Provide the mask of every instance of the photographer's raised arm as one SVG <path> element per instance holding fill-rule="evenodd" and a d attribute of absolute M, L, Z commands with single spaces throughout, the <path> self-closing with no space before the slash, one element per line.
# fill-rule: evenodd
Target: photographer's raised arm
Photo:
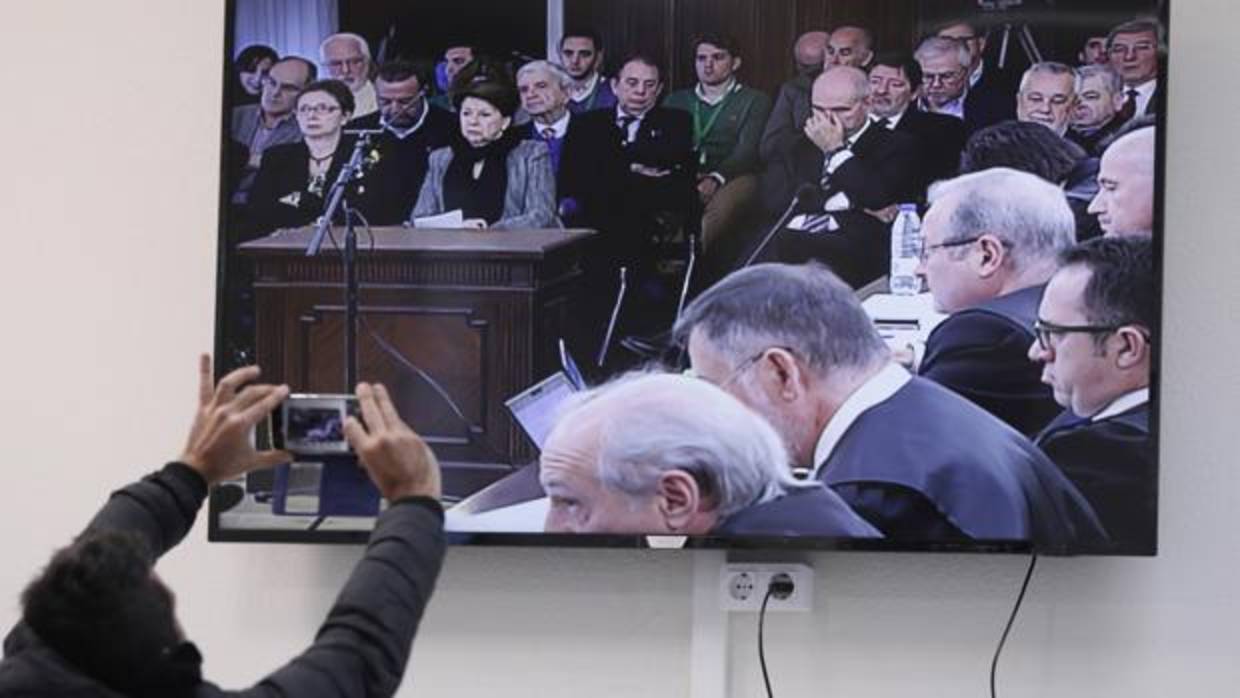
<path fill-rule="evenodd" d="M 217 386 L 213 384 L 210 356 L 202 355 L 199 360 L 199 387 L 198 406 L 185 449 L 177 462 L 170 463 L 161 470 L 115 492 L 88 525 L 87 530 L 112 530 L 136 533 L 147 541 L 153 554 L 158 557 L 180 541 L 190 529 L 211 484 L 252 470 L 288 461 L 288 454 L 278 451 L 255 451 L 248 438 L 255 424 L 279 404 L 288 394 L 288 386 L 250 385 L 259 375 L 259 368 L 252 366 L 238 369 L 225 376 Z"/>

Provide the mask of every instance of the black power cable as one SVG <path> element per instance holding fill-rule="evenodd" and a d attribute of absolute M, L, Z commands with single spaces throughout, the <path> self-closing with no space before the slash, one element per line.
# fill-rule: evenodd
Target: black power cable
<path fill-rule="evenodd" d="M 766 663 L 764 647 L 764 619 L 769 600 L 773 597 L 777 599 L 786 599 L 791 595 L 794 589 L 792 578 L 787 573 L 777 573 L 771 577 L 768 587 L 761 605 L 758 622 L 758 651 L 760 664 L 765 687 L 768 698 L 774 698 L 770 682 L 768 670 Z"/>
<path fill-rule="evenodd" d="M 1018 595 L 993 657 L 990 672 L 990 692 L 991 698 L 996 698 L 996 678 L 998 662 L 1005 643 L 1024 598 L 1035 568 L 1038 554 L 1033 553 Z"/>

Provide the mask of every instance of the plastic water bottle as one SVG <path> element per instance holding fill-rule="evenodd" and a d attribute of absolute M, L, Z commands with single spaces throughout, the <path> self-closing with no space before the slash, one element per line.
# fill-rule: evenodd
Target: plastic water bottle
<path fill-rule="evenodd" d="M 915 272 L 918 265 L 922 244 L 921 223 L 914 204 L 901 204 L 897 215 L 892 224 L 891 237 L 891 260 L 889 286 L 891 293 L 895 295 L 915 295 L 920 292 L 921 281 Z"/>

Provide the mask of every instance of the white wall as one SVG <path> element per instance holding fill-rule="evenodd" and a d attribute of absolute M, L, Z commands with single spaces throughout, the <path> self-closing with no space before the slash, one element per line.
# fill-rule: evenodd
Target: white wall
<path fill-rule="evenodd" d="M 4 260 L 0 291 L 7 328 L 0 346 L 5 487 L 0 488 L 0 626 L 15 620 L 17 593 L 40 563 L 79 528 L 108 491 L 177 453 L 192 408 L 195 352 L 211 345 L 222 4 L 195 0 L 6 2 L 2 25 L 5 156 L 0 186 Z M 1240 612 L 1234 580 L 1240 557 L 1232 511 L 1240 485 L 1231 399 L 1240 395 L 1234 348 L 1240 346 L 1235 299 L 1240 288 L 1235 197 L 1240 147 L 1232 126 L 1240 101 L 1233 79 L 1240 49 L 1230 28 L 1240 17 L 1230 0 L 1178 0 L 1174 10 L 1167 252 L 1161 548 L 1157 559 L 1050 559 L 1042 561 L 1001 667 L 1001 695 L 1023 697 L 1233 695 L 1240 677 Z M 523 549 L 453 549 L 416 649 L 404 695 L 685 696 L 690 691 L 691 557 L 655 552 Z M 768 619 L 769 658 L 778 695 L 895 696 L 983 696 L 989 658 L 1026 563 L 1021 557 L 844 554 L 818 554 L 817 612 Z M 206 653 L 208 675 L 231 687 L 253 681 L 307 643 L 358 551 L 351 547 L 207 545 L 202 522 L 161 567 L 178 593 L 183 622 Z M 731 696 L 760 694 L 752 616 L 732 618 L 728 647 Z"/>

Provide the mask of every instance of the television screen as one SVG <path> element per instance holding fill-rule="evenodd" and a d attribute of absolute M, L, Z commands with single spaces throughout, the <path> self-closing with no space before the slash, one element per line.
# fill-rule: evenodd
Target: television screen
<path fill-rule="evenodd" d="M 357 381 L 384 383 L 401 417 L 432 447 L 442 467 L 447 527 L 455 543 L 488 544 L 981 551 L 1153 555 L 1157 549 L 1158 403 L 1167 32 L 1166 0 L 914 0 L 877 3 L 861 0 L 417 2 L 231 0 L 224 49 L 216 352 L 219 372 L 252 362 L 297 394 L 255 438 L 292 449 L 292 462 L 217 487 L 211 498 L 209 538 L 216 541 L 362 542 L 385 504 L 341 439 L 339 427 Z"/>

